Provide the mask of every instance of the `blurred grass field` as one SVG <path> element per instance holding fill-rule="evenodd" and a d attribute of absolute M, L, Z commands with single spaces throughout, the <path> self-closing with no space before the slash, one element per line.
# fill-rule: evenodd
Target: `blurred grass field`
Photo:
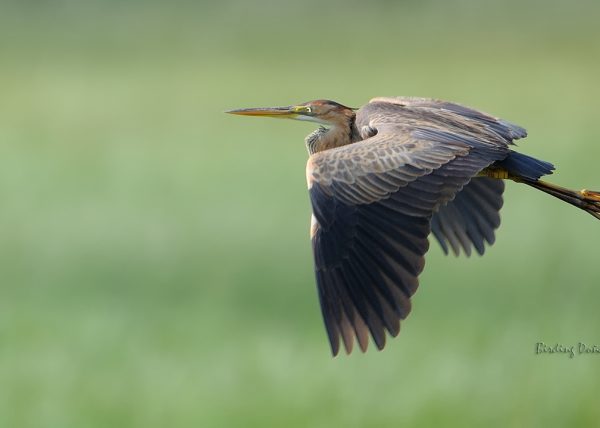
<path fill-rule="evenodd" d="M 527 127 L 531 137 L 519 144 L 519 150 L 555 163 L 558 170 L 549 180 L 568 187 L 600 189 L 599 147 L 600 3 L 590 1 L 550 2 L 429 1 L 425 2 L 245 2 L 233 0 L 220 3 L 99 1 L 3 2 L 0 23 L 0 427 L 211 427 L 556 426 L 595 426 L 600 419 L 597 403 L 600 355 L 534 355 L 535 342 L 600 345 L 599 225 L 592 217 L 523 186 L 508 184 L 497 242 L 483 258 L 447 258 L 433 242 L 412 312 L 399 337 L 388 342 L 386 351 L 331 358 L 318 307 L 308 237 L 309 203 L 304 181 L 305 150 L 302 139 L 314 128 L 304 123 L 231 117 L 222 113 L 230 108 L 289 104 L 324 97 L 357 107 L 376 95 L 415 95 L 448 99 L 481 109 Z"/>

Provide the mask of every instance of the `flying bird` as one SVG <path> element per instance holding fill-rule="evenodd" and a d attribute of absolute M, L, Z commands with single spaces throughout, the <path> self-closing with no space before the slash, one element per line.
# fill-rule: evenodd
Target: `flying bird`
<path fill-rule="evenodd" d="M 227 112 L 238 115 L 296 119 L 319 123 L 320 127 L 305 138 L 309 156 L 306 175 L 312 208 L 310 232 L 320 305 L 333 356 L 338 354 L 341 340 L 348 354 L 352 351 L 355 337 L 361 350 L 366 351 L 370 335 L 378 349 L 384 349 L 387 331 L 394 338 L 400 331 L 400 321 L 407 317 L 411 309 L 411 296 L 416 292 L 431 234 L 436 238 L 445 253 L 484 253 L 486 244 L 494 244 L 496 230 L 500 224 L 499 212 L 503 204 L 504 180 L 510 180 L 533 187 L 581 209 L 600 220 L 600 192 L 586 190 L 574 191 L 539 180 L 555 170 L 552 164 L 512 150 L 513 141 L 527 136 L 524 128 L 487 114 L 455 103 L 432 99 L 409 97 L 378 97 L 357 110 L 329 100 L 319 100 L 283 107 L 237 109 Z"/>

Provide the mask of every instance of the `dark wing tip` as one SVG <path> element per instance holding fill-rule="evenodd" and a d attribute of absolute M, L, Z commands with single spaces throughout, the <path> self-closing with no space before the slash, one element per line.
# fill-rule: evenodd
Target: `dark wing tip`
<path fill-rule="evenodd" d="M 429 219 L 406 215 L 377 204 L 355 206 L 337 205 L 335 221 L 327 226 L 319 226 L 312 238 L 317 285 L 322 314 L 333 356 L 340 353 L 340 337 L 347 354 L 351 354 L 355 340 L 362 352 L 367 352 L 370 335 L 377 350 L 385 349 L 387 333 L 393 338 L 399 334 L 401 321 L 410 313 L 410 298 L 418 286 L 417 276 L 423 269 L 423 255 L 428 247 Z M 384 203 L 394 207 L 394 197 Z"/>

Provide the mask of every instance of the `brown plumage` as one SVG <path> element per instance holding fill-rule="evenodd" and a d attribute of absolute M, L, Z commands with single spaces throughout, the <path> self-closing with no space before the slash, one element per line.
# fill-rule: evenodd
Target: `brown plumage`
<path fill-rule="evenodd" d="M 523 128 L 475 110 L 444 101 L 404 97 L 386 97 L 373 99 L 357 111 L 332 101 L 319 100 L 288 107 L 234 110 L 229 113 L 246 115 L 284 117 L 317 122 L 325 125 L 308 136 L 305 141 L 310 155 L 307 165 L 306 174 L 313 211 L 310 234 L 313 248 L 316 277 L 322 312 L 333 354 L 339 353 L 340 337 L 347 352 L 351 353 L 355 337 L 362 352 L 367 349 L 369 334 L 379 350 L 385 346 L 386 330 L 392 337 L 398 334 L 401 320 L 409 314 L 411 307 L 410 299 L 418 287 L 418 277 L 424 267 L 424 256 L 429 247 L 428 235 L 433 234 L 444 250 L 470 255 L 473 248 L 480 254 L 495 241 L 495 231 L 500 225 L 499 211 L 503 203 L 504 179 L 525 183 L 578 207 L 600 219 L 600 193 L 585 190 L 578 192 L 552 185 L 539 180 L 541 176 L 552 173 L 552 164 L 512 151 L 513 140 L 527 136 Z"/>

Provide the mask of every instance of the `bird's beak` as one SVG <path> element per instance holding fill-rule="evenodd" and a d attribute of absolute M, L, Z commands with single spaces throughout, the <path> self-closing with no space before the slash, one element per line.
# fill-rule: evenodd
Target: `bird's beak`
<path fill-rule="evenodd" d="M 296 118 L 300 112 L 297 106 L 289 106 L 285 107 L 278 107 L 256 108 L 234 109 L 236 110 L 227 111 L 226 113 L 239 115 L 252 116 L 259 116 L 279 118 Z"/>

